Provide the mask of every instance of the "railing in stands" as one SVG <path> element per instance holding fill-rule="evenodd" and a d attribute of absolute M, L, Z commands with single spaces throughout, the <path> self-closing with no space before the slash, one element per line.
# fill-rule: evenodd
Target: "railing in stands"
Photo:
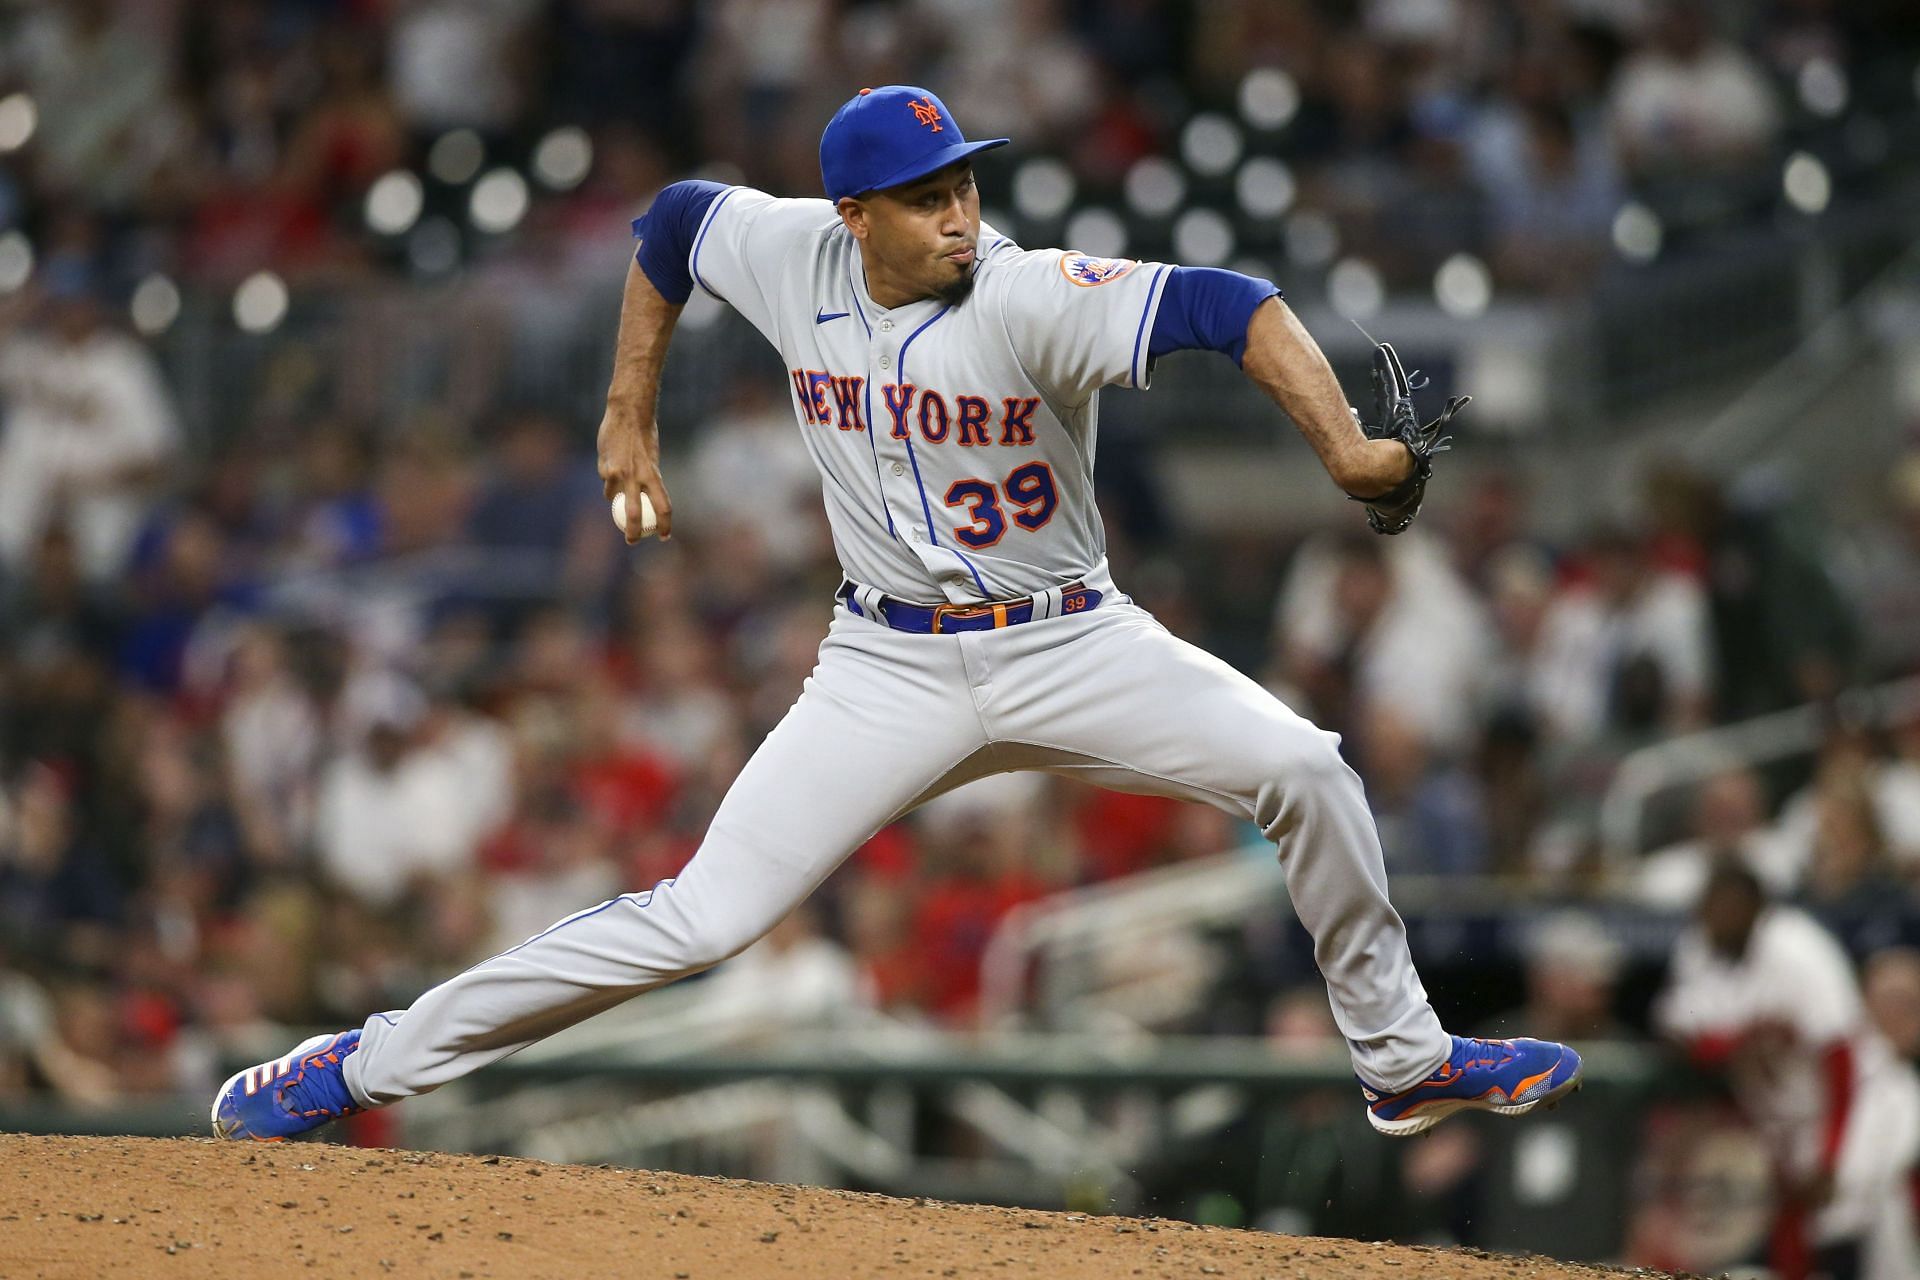
<path fill-rule="evenodd" d="M 1920 714 L 1920 675 L 1875 686 L 1846 691 L 1831 703 L 1809 704 L 1735 723 L 1680 736 L 1636 750 L 1622 760 L 1601 802 L 1599 822 L 1603 850 L 1612 866 L 1626 866 L 1643 851 L 1644 814 L 1651 798 L 1671 788 L 1696 783 L 1735 768 L 1765 764 L 1814 752 L 1834 723 L 1880 728 Z"/>

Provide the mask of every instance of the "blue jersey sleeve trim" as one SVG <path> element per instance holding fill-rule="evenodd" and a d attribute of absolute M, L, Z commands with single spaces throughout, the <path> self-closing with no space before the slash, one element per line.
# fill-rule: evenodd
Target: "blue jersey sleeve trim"
<path fill-rule="evenodd" d="M 1155 333 L 1159 328 L 1155 306 L 1156 297 L 1164 298 L 1163 279 L 1168 275 L 1168 267 L 1161 266 L 1150 283 L 1149 291 L 1136 332 L 1136 336 L 1129 369 L 1129 383 L 1132 388 L 1140 390 L 1145 380 L 1145 370 L 1142 366 L 1141 355 L 1142 341 L 1147 332 L 1149 317 L 1155 316 Z M 1149 364 L 1156 353 L 1149 349 L 1147 357 Z"/>
<path fill-rule="evenodd" d="M 689 264 L 697 259 L 699 244 L 706 232 L 703 223 L 732 190 L 721 184 L 702 180 L 687 180 L 668 185 L 660 192 L 646 214 L 632 222 L 633 234 L 642 240 L 634 259 L 663 297 L 674 304 L 685 304 L 697 279 L 697 273 Z"/>
<path fill-rule="evenodd" d="M 724 204 L 738 192 L 739 188 L 729 188 L 715 200 L 702 225 L 690 256 L 690 271 L 693 279 L 704 291 L 717 298 L 721 296 L 700 276 L 698 268 L 699 256 L 706 237 Z"/>
<path fill-rule="evenodd" d="M 1213 350 L 1227 355 L 1239 365 L 1244 357 L 1247 328 L 1255 309 L 1270 297 L 1284 296 L 1270 281 L 1216 268 L 1174 267 L 1168 274 L 1148 345 L 1150 360 L 1177 350 Z"/>

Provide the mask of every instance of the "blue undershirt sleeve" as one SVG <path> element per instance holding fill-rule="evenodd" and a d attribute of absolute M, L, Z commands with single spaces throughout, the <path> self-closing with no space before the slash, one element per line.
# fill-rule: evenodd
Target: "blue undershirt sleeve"
<path fill-rule="evenodd" d="M 728 189 L 724 184 L 701 180 L 683 180 L 663 188 L 645 215 L 633 221 L 632 232 L 641 242 L 634 260 L 665 299 L 674 304 L 685 304 L 694 288 L 688 262 L 697 231 L 713 201 Z"/>
<path fill-rule="evenodd" d="M 1149 358 L 1156 358 L 1174 351 L 1203 349 L 1221 352 L 1240 364 L 1244 355 L 1248 324 L 1255 309 L 1269 297 L 1282 296 L 1281 290 L 1268 281 L 1227 270 L 1176 266 L 1170 270 L 1154 320 L 1149 346 Z"/>

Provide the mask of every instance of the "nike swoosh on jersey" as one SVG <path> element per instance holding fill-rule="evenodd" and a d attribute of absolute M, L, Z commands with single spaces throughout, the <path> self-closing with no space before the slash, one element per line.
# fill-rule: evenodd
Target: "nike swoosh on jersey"
<path fill-rule="evenodd" d="M 822 324 L 835 319 L 843 318 L 851 314 L 849 312 L 827 313 L 822 310 L 817 310 L 816 315 L 816 324 Z"/>

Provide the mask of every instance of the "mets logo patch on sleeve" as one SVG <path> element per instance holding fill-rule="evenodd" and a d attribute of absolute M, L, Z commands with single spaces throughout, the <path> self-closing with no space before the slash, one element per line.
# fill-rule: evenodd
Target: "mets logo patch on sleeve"
<path fill-rule="evenodd" d="M 1138 264 L 1133 260 L 1117 258 L 1102 258 L 1069 252 L 1060 261 L 1062 273 L 1074 284 L 1084 287 L 1098 286 L 1120 278 L 1134 269 Z"/>

